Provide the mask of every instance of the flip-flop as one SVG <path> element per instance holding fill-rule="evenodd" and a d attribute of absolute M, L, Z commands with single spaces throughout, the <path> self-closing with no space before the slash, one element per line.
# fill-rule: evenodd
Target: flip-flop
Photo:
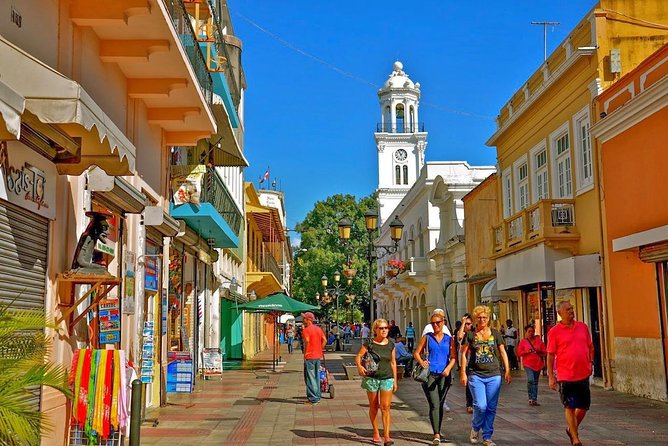
<path fill-rule="evenodd" d="M 375 435 L 372 439 L 373 442 L 376 443 L 381 443 L 382 440 L 381 439 L 380 435 L 376 436 Z"/>

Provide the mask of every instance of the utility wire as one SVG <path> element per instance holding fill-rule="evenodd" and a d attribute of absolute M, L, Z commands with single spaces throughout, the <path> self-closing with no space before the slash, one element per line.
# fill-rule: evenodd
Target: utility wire
<path fill-rule="evenodd" d="M 298 47 L 265 28 L 244 15 L 235 11 L 234 14 L 253 27 L 290 49 L 312 60 L 341 75 L 376 89 L 376 84 L 352 73 L 344 70 L 335 65 L 320 58 Z M 482 114 L 458 110 L 432 103 L 420 101 L 422 105 L 446 112 L 463 116 L 478 118 L 486 120 L 494 120 L 496 117 Z"/>

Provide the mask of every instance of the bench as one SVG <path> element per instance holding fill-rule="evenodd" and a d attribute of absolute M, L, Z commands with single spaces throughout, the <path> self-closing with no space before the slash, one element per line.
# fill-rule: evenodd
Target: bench
<path fill-rule="evenodd" d="M 352 349 L 352 343 L 348 343 L 345 342 L 341 343 L 342 352 L 343 351 L 351 351 Z"/>
<path fill-rule="evenodd" d="M 325 347 L 324 351 L 327 352 L 334 352 L 335 350 L 335 343 L 330 343 L 332 344 L 326 344 Z"/>

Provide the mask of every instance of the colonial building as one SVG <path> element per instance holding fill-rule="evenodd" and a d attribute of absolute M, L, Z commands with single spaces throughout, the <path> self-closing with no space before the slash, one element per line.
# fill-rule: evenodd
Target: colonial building
<path fill-rule="evenodd" d="M 498 224 L 490 227 L 493 234 L 490 256 L 496 263 L 496 285 L 498 290 L 514 290 L 522 293 L 518 308 L 509 310 L 518 327 L 528 323 L 535 324 L 537 333 L 544 336 L 557 321 L 556 302 L 568 299 L 577 310 L 577 318 L 589 324 L 595 347 L 594 377 L 605 386 L 614 385 L 614 364 L 610 355 L 613 345 L 610 300 L 602 281 L 601 260 L 604 245 L 600 204 L 604 197 L 597 168 L 597 149 L 590 136 L 590 127 L 594 119 L 594 100 L 598 94 L 636 66 L 668 39 L 666 27 L 655 27 L 651 23 L 666 23 L 667 18 L 663 1 L 655 0 L 642 2 L 601 0 L 585 17 L 501 109 L 497 120 L 498 128 L 486 144 L 497 148 L 499 190 L 497 197 Z"/>
<path fill-rule="evenodd" d="M 123 349 L 134 364 L 145 388 L 144 406 L 156 406 L 166 402 L 168 350 L 188 351 L 194 362 L 192 372 L 197 374 L 201 348 L 220 345 L 220 311 L 216 311 L 221 285 L 233 276 L 242 277 L 242 255 L 235 254 L 243 226 L 243 167 L 247 165 L 243 155 L 243 71 L 240 58 L 241 42 L 235 38 L 226 10 L 213 2 L 148 0 L 142 4 L 125 1 L 105 2 L 91 6 L 87 1 L 51 2 L 28 0 L 13 5 L 0 24 L 0 241 L 0 301 L 19 307 L 41 308 L 55 319 L 58 329 L 50 332 L 53 345 L 50 360 L 68 367 L 75 351 L 80 348 Z M 66 398 L 46 388 L 41 395 L 40 407 L 56 430 L 43 438 L 43 444 L 63 444 L 69 424 Z M 74 256 L 89 233 L 90 215 L 104 216 L 107 237 L 98 239 L 90 253 L 100 273 L 71 272 Z"/>
<path fill-rule="evenodd" d="M 411 320 L 419 329 L 426 323 L 430 312 L 436 308 L 447 308 L 451 320 L 467 310 L 466 289 L 462 282 L 465 277 L 464 237 L 463 224 L 464 219 L 462 197 L 494 171 L 492 166 L 471 166 L 461 161 L 424 163 L 427 135 L 418 119 L 420 84 L 411 82 L 400 62 L 396 62 L 389 78 L 379 92 L 381 121 L 374 136 L 377 145 L 379 173 L 378 197 L 381 230 L 376 244 L 391 245 L 390 222 L 396 215 L 404 224 L 403 238 L 399 243 L 397 253 L 379 257 L 377 265 L 378 280 L 374 293 L 378 316 L 395 321 L 403 329 Z M 401 260 L 405 267 L 404 271 L 389 267 L 389 259 Z"/>
<path fill-rule="evenodd" d="M 611 346 L 608 354 L 611 362 L 615 389 L 641 396 L 666 401 L 668 397 L 667 381 L 668 371 L 668 314 L 667 310 L 668 260 L 668 210 L 663 199 L 668 193 L 665 169 L 668 159 L 665 145 L 666 125 L 668 121 L 668 45 L 664 45 L 661 49 L 650 56 L 635 69 L 626 74 L 597 98 L 596 107 L 599 120 L 590 130 L 597 143 L 600 178 L 604 193 L 602 205 L 604 225 L 604 281 L 609 310 Z"/>

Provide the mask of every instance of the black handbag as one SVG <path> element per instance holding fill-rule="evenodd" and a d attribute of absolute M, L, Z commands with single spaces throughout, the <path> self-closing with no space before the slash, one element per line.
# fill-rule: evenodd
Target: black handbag
<path fill-rule="evenodd" d="M 411 373 L 414 380 L 418 382 L 425 383 L 428 381 L 429 372 L 429 368 L 422 367 L 420 363 L 416 361 L 416 362 Z M 425 347 L 426 356 L 428 359 L 428 340 L 426 340 Z"/>
<path fill-rule="evenodd" d="M 373 376 L 377 372 L 378 368 L 378 364 L 380 360 L 379 356 L 373 352 L 372 343 L 373 342 L 370 338 L 368 342 L 367 352 L 363 355 L 362 360 L 362 364 L 366 371 L 366 376 Z"/>

